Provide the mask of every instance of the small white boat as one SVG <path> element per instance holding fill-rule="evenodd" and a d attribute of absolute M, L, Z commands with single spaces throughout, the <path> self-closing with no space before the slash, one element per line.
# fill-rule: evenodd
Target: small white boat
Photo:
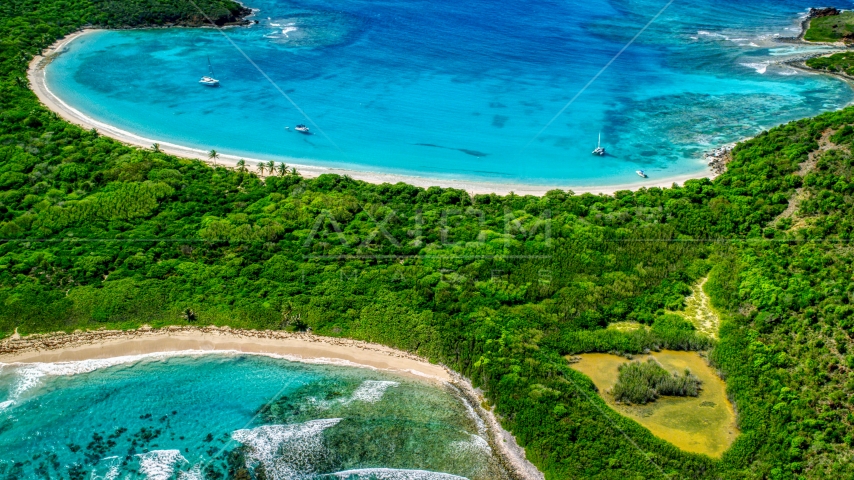
<path fill-rule="evenodd" d="M 206 76 L 203 76 L 199 82 L 201 84 L 214 87 L 219 86 L 219 81 L 214 78 L 214 74 L 212 68 L 209 57 L 208 56 L 209 71 L 210 75 Z"/>
<path fill-rule="evenodd" d="M 295 127 L 295 130 L 301 133 L 308 134 L 310 134 L 310 130 L 309 127 L 305 126 L 304 124 L 300 124 Z"/>
<path fill-rule="evenodd" d="M 636 174 L 643 178 L 647 178 L 647 176 L 643 170 L 638 170 L 637 169 Z"/>
<path fill-rule="evenodd" d="M 606 154 L 606 150 L 601 145 L 601 131 L 599 134 L 599 139 L 597 143 L 597 147 L 592 153 L 596 155 L 603 156 Z"/>

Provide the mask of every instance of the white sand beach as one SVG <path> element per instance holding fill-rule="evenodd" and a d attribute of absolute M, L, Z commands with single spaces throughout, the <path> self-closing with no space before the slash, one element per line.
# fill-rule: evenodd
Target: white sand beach
<path fill-rule="evenodd" d="M 693 174 L 641 180 L 637 182 L 616 185 L 588 186 L 559 185 L 552 186 L 518 183 L 505 183 L 415 176 L 343 169 L 304 164 L 301 158 L 286 161 L 289 167 L 295 168 L 303 177 L 313 178 L 323 174 L 347 175 L 355 179 L 377 184 L 388 183 L 393 184 L 401 182 L 424 188 L 435 186 L 461 189 L 473 194 L 494 194 L 505 195 L 512 192 L 518 195 L 542 195 L 551 190 L 571 190 L 576 193 L 612 194 L 616 191 L 655 187 L 669 187 L 695 178 L 714 177 L 712 171 L 706 170 Z M 157 142 L 162 152 L 181 157 L 208 161 L 208 151 L 180 145 L 154 138 L 146 138 L 94 119 L 65 103 L 50 90 L 46 83 L 44 69 L 56 55 L 60 55 L 65 47 L 74 40 L 99 29 L 85 29 L 64 37 L 44 51 L 42 55 L 34 57 L 29 66 L 28 77 L 32 89 L 44 105 L 67 121 L 87 129 L 96 129 L 99 133 L 129 145 L 148 148 Z M 250 158 L 220 153 L 217 164 L 233 168 L 241 158 L 251 165 L 267 160 L 281 160 L 281 158 Z"/>
<path fill-rule="evenodd" d="M 175 327 L 158 330 L 148 329 L 124 331 L 96 331 L 72 334 L 40 335 L 18 339 L 7 339 L 0 343 L 0 363 L 49 363 L 112 358 L 121 356 L 184 351 L 208 351 L 237 352 L 278 356 L 291 360 L 367 367 L 444 382 L 452 380 L 450 374 L 444 367 L 430 363 L 415 356 L 377 344 L 297 333 L 209 328 L 188 328 Z"/>

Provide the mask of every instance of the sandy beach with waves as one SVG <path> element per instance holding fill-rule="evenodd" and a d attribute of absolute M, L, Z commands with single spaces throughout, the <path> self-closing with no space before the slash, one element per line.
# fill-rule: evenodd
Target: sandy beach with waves
<path fill-rule="evenodd" d="M 155 329 L 148 327 L 128 331 L 110 330 L 34 335 L 23 337 L 16 334 L 0 341 L 0 364 L 15 364 L 50 363 L 66 374 L 80 373 L 113 365 L 133 362 L 145 357 L 232 353 L 255 354 L 301 362 L 376 369 L 453 386 L 473 407 L 486 424 L 490 434 L 490 444 L 500 452 L 506 467 L 515 472 L 518 478 L 528 480 L 540 480 L 545 477 L 526 459 L 524 451 L 509 432 L 503 429 L 493 412 L 483 408 L 484 398 L 465 378 L 441 365 L 432 364 L 424 359 L 409 353 L 377 344 L 355 340 L 319 336 L 308 333 L 232 329 L 228 327 L 182 327 L 174 326 Z"/>
<path fill-rule="evenodd" d="M 0 363 L 49 363 L 104 359 L 172 352 L 230 352 L 269 355 L 295 361 L 374 368 L 399 374 L 412 375 L 441 382 L 452 381 L 451 375 L 445 368 L 410 354 L 380 345 L 353 340 L 277 331 L 260 331 L 210 327 L 199 328 L 187 327 L 168 327 L 161 329 L 143 329 L 125 331 L 109 330 L 64 334 L 35 335 L 17 338 L 7 338 L 0 342 Z"/>
<path fill-rule="evenodd" d="M 295 158 L 286 162 L 289 167 L 295 168 L 303 177 L 312 178 L 325 174 L 347 175 L 355 179 L 377 184 L 401 182 L 423 188 L 434 186 L 461 189 L 473 194 L 509 194 L 541 196 L 551 190 L 571 190 L 576 193 L 612 194 L 618 191 L 657 187 L 671 187 L 674 183 L 681 184 L 687 180 L 715 176 L 713 172 L 706 170 L 696 173 L 615 185 L 589 186 L 557 185 L 544 185 L 478 181 L 459 179 L 435 178 L 306 165 L 304 159 Z M 100 29 L 83 29 L 59 40 L 30 62 L 28 73 L 28 78 L 31 88 L 45 106 L 65 120 L 88 130 L 95 128 L 99 133 L 129 145 L 150 149 L 156 142 L 162 152 L 180 157 L 209 161 L 208 151 L 137 135 L 91 118 L 63 101 L 50 90 L 45 81 L 45 68 L 53 58 L 61 54 L 67 45 L 77 38 Z M 250 158 L 220 153 L 217 164 L 233 168 L 241 158 L 251 165 L 273 158 Z"/>

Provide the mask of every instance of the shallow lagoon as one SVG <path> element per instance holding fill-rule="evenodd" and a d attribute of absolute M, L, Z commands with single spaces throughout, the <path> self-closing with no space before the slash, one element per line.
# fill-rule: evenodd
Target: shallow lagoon
<path fill-rule="evenodd" d="M 239 354 L 175 355 L 155 354 L 140 358 L 43 364 L 0 365 L 0 476 L 12 478 L 72 478 L 191 479 L 240 478 L 240 469 L 266 472 L 267 478 L 362 478 L 427 480 L 457 478 L 483 479 L 506 478 L 485 438 L 484 425 L 453 391 L 436 383 L 359 368 L 303 364 L 264 356 Z"/>
<path fill-rule="evenodd" d="M 171 29 L 99 32 L 78 39 L 46 69 L 49 88 L 65 101 L 94 118 L 153 139 L 242 156 L 440 178 L 571 186 L 613 185 L 640 181 L 633 171 L 645 168 L 652 182 L 680 175 L 706 173 L 701 151 L 752 135 L 769 126 L 846 105 L 854 96 L 842 81 L 771 64 L 816 48 L 774 43 L 774 35 L 796 35 L 798 18 L 813 4 L 806 0 L 743 0 L 731 2 L 674 2 L 597 78 L 597 74 L 667 2 L 611 0 L 531 3 L 508 2 L 396 1 L 392 2 L 252 0 L 249 5 L 258 9 L 258 25 L 226 31 L 234 46 L 219 32 L 209 29 Z M 196 83 L 207 71 L 208 56 L 223 86 L 213 89 Z M 601 158 L 590 155 L 600 131 L 610 155 Z M 292 131 L 298 122 L 311 125 L 315 135 L 305 136 Z M 244 56 L 241 50 L 281 89 L 279 93 Z"/>
<path fill-rule="evenodd" d="M 592 353 L 577 355 L 582 360 L 570 366 L 590 377 L 602 397 L 612 409 L 636 421 L 651 431 L 656 436 L 686 451 L 705 454 L 719 459 L 738 435 L 734 410 L 726 395 L 726 385 L 701 356 L 695 352 L 662 351 L 650 354 L 669 372 L 682 372 L 687 368 L 702 381 L 702 389 L 698 397 L 664 397 L 645 405 L 634 405 L 618 404 L 608 392 L 616 385 L 619 366 L 629 361 L 625 358 L 609 354 Z M 648 355 L 635 356 L 634 360 L 647 361 Z"/>

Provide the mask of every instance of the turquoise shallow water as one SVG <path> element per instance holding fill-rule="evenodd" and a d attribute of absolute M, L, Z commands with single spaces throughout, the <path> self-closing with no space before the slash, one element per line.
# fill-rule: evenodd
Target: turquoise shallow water
<path fill-rule="evenodd" d="M 451 388 L 359 368 L 302 364 L 270 357 L 236 354 L 157 355 L 106 360 L 48 364 L 0 365 L 0 479 L 198 479 L 247 478 L 288 479 L 346 479 L 433 480 L 457 478 L 483 479 L 506 478 L 484 438 L 483 425 Z"/>
<path fill-rule="evenodd" d="M 99 32 L 80 38 L 46 69 L 49 87 L 66 102 L 95 118 L 152 139 L 254 158 L 296 161 L 300 163 L 478 181 L 584 186 L 632 183 L 639 167 L 650 173 L 649 181 L 706 171 L 701 152 L 758 133 L 761 129 L 846 105 L 854 96 L 849 86 L 835 79 L 809 74 L 774 63 L 816 49 L 776 42 L 774 37 L 796 35 L 798 19 L 812 3 L 808 0 L 738 0 L 726 2 L 674 2 L 658 16 L 665 0 L 609 0 L 550 2 L 393 0 L 384 2 L 357 0 L 252 0 L 249 5 L 258 9 L 256 26 L 227 30 L 229 39 L 212 29 L 172 29 Z M 207 71 L 208 56 L 222 85 L 210 89 L 196 83 Z M 591 156 L 600 130 L 609 156 Z M 315 135 L 307 136 L 292 131 L 297 123 L 309 123 Z M 646 30 L 616 59 L 615 55 L 646 25 Z M 281 89 L 275 89 L 259 69 Z"/>

